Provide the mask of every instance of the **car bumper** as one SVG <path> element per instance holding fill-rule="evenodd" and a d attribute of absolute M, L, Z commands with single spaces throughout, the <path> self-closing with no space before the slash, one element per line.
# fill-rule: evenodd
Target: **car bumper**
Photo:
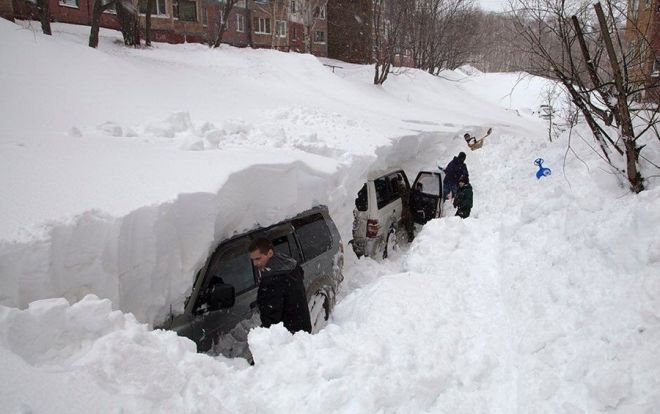
<path fill-rule="evenodd" d="M 374 238 L 363 238 L 353 239 L 352 244 L 353 249 L 355 253 L 358 257 L 363 256 L 373 257 L 376 256 L 382 244 L 382 237 L 378 237 Z"/>

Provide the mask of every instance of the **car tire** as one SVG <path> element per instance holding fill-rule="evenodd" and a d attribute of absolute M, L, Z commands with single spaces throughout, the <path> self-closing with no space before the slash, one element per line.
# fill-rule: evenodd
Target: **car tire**
<path fill-rule="evenodd" d="M 317 333 L 326 326 L 330 314 L 329 307 L 329 302 L 327 296 L 324 292 L 320 291 L 312 296 L 308 304 L 313 334 Z"/>
<path fill-rule="evenodd" d="M 389 232 L 386 239 L 382 257 L 384 259 L 388 258 L 389 254 L 394 250 L 396 243 L 396 231 L 393 227 Z"/>

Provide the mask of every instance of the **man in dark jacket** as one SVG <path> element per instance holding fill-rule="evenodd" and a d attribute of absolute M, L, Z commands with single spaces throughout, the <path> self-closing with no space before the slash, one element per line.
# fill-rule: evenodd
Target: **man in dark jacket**
<path fill-rule="evenodd" d="M 454 207 L 457 207 L 456 216 L 463 218 L 469 217 L 473 203 L 473 192 L 468 177 L 462 176 L 459 180 L 458 185 L 459 187 L 455 198 L 454 199 Z"/>
<path fill-rule="evenodd" d="M 303 280 L 304 274 L 302 269 L 295 260 L 281 253 L 274 253 L 272 241 L 263 238 L 253 240 L 249 247 L 250 257 L 254 266 L 258 272 L 258 284 L 257 301 L 263 328 L 282 322 L 291 333 L 302 330 L 308 332 L 312 330 L 310 317 Z"/>
<path fill-rule="evenodd" d="M 466 155 L 464 152 L 460 152 L 457 156 L 452 159 L 444 170 L 445 176 L 443 182 L 443 200 L 447 199 L 449 193 L 451 192 L 453 197 L 456 197 L 458 186 L 458 181 L 461 176 L 469 177 L 468 169 L 465 163 Z"/>

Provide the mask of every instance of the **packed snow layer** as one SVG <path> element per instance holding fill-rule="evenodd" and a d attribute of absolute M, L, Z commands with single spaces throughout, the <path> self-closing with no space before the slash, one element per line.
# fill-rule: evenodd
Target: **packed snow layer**
<path fill-rule="evenodd" d="M 109 301 L 90 296 L 72 305 L 61 299 L 34 302 L 25 310 L 0 307 L 0 339 L 3 371 L 18 370 L 21 381 L 8 381 L 1 395 L 3 406 L 35 412 L 63 406 L 62 395 L 75 401 L 65 408 L 67 412 L 225 412 L 323 412 L 584 413 L 590 412 L 653 413 L 660 408 L 660 359 L 656 353 L 660 335 L 660 246 L 656 231 L 660 217 L 658 188 L 633 196 L 619 186 L 615 177 L 597 168 L 588 169 L 575 157 L 568 158 L 564 177 L 561 168 L 537 181 L 532 157 L 543 154 L 552 168 L 562 162 L 562 145 L 547 146 L 524 137 L 507 136 L 468 156 L 477 204 L 469 220 L 447 217 L 428 222 L 408 249 L 403 247 L 384 263 L 349 257 L 343 295 L 327 327 L 316 335 L 288 333 L 282 326 L 253 330 L 248 337 L 256 366 L 249 366 L 245 361 L 195 354 L 193 343 L 170 332 L 151 331 L 128 314 L 112 310 Z M 70 387 L 62 394 L 58 383 L 67 383 Z M 33 388 L 45 386 L 36 399 Z"/>

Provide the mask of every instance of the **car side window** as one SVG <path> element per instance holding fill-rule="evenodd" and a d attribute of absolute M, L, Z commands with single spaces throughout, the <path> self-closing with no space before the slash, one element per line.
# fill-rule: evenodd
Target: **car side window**
<path fill-rule="evenodd" d="M 322 214 L 313 214 L 313 215 L 299 219 L 293 221 L 296 235 L 301 245 L 305 261 L 309 261 L 332 248 L 332 237 Z"/>
<path fill-rule="evenodd" d="M 389 203 L 388 184 L 385 177 L 382 177 L 375 180 L 374 183 L 375 188 L 377 197 L 377 205 L 378 209 L 382 208 Z"/>
<path fill-rule="evenodd" d="M 254 287 L 255 281 L 253 270 L 248 251 L 248 242 L 247 241 L 237 241 L 222 249 L 218 257 L 214 257 L 210 266 L 208 274 L 215 279 L 222 279 L 223 283 L 231 285 L 234 287 L 237 295 Z"/>
<path fill-rule="evenodd" d="M 388 176 L 391 188 L 390 194 L 391 194 L 389 202 L 391 202 L 398 198 L 402 196 L 401 191 L 402 187 L 407 187 L 407 181 L 401 172 L 397 172 Z"/>
<path fill-rule="evenodd" d="M 400 197 L 398 179 L 400 178 L 395 174 L 389 175 L 387 180 L 389 183 L 390 192 L 390 196 L 388 201 L 390 202 Z"/>
<path fill-rule="evenodd" d="M 356 207 L 358 211 L 367 211 L 368 209 L 368 203 L 367 188 L 366 183 L 360 190 L 355 201 Z"/>
<path fill-rule="evenodd" d="M 425 194 L 435 196 L 440 196 L 440 185 L 439 178 L 435 174 L 427 173 L 422 173 L 417 180 L 416 189 L 418 191 Z"/>
<path fill-rule="evenodd" d="M 278 238 L 272 240 L 273 245 L 275 253 L 280 253 L 285 255 L 289 257 L 293 257 L 289 243 L 288 236 L 285 235 Z"/>

